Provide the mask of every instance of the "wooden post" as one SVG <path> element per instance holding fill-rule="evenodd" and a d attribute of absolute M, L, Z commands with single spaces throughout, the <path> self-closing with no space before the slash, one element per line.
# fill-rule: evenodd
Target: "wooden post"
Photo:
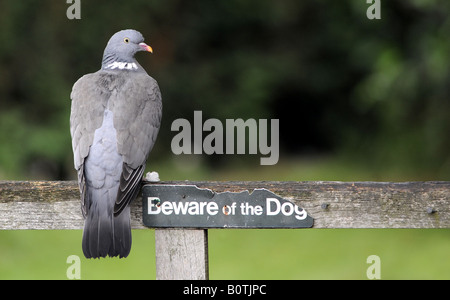
<path fill-rule="evenodd" d="M 208 259 L 208 235 L 207 230 L 197 229 L 155 229 L 155 244 L 156 266 L 156 279 L 161 280 L 209 280 Z"/>

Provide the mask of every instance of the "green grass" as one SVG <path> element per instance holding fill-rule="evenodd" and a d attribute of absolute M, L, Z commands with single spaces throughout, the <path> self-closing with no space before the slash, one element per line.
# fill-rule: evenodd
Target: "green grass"
<path fill-rule="evenodd" d="M 378 255 L 381 260 L 381 279 L 450 279 L 450 230 L 374 229 L 308 229 L 304 230 L 216 230 L 210 233 L 210 271 L 212 279 L 367 279 L 366 271 L 369 266 L 366 262 L 368 255 Z"/>
<path fill-rule="evenodd" d="M 378 255 L 381 260 L 381 279 L 450 279 L 450 230 L 444 229 L 354 229 L 254 230 L 218 230 L 209 230 L 210 279 L 367 279 L 366 270 L 370 265 L 365 262 L 369 255 Z M 154 230 L 133 230 L 133 247 L 129 257 L 125 259 L 111 258 L 91 260 L 85 259 L 81 251 L 81 230 L 57 231 L 0 231 L 0 279 L 66 279 L 67 268 L 71 265 L 66 262 L 68 255 L 78 255 L 81 260 L 81 279 L 155 279 Z"/>
<path fill-rule="evenodd" d="M 67 230 L 37 231 L 28 230 L 24 231 L 0 231 L 0 243 L 0 279 L 67 279 L 66 273 L 67 269 L 71 264 L 67 264 L 67 256 L 76 255 L 81 258 L 81 279 L 151 279 L 155 277 L 154 246 L 154 238 L 153 231 L 137 230 L 133 232 L 134 243 L 133 252 L 127 259 L 103 259 L 89 260 L 84 258 L 81 248 L 82 230 Z"/>

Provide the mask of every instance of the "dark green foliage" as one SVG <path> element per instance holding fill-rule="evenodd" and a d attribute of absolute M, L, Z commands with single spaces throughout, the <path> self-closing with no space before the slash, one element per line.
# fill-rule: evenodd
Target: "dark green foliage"
<path fill-rule="evenodd" d="M 202 110 L 204 119 L 213 117 L 223 120 L 227 118 L 280 118 L 280 150 L 285 154 L 334 153 L 366 163 L 371 167 L 395 166 L 409 170 L 432 174 L 433 178 L 450 178 L 450 76 L 448 67 L 450 62 L 450 2 L 432 0 L 416 1 L 396 0 L 382 1 L 382 20 L 369 20 L 365 17 L 368 6 L 364 0 L 331 1 L 257 0 L 189 1 L 176 0 L 160 1 L 81 1 L 81 20 L 67 20 L 65 1 L 3 0 L 0 5 L 0 166 L 0 177 L 27 177 L 66 178 L 73 176 L 69 127 L 70 93 L 73 83 L 83 74 L 96 71 L 100 66 L 103 50 L 109 37 L 119 29 L 132 28 L 141 31 L 155 51 L 153 56 L 138 54 L 138 60 L 160 84 L 164 103 L 164 113 L 161 133 L 153 154 L 158 159 L 165 159 L 172 155 L 169 144 L 174 134 L 169 125 L 178 118 L 192 119 L 194 110 Z"/>

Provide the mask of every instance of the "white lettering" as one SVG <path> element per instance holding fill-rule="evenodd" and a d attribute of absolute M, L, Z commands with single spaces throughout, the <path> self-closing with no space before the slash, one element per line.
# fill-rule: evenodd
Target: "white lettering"
<path fill-rule="evenodd" d="M 290 216 L 294 214 L 295 212 L 295 218 L 299 220 L 303 220 L 307 218 L 307 214 L 306 211 L 294 204 L 290 202 L 286 202 L 282 204 L 281 204 L 279 200 L 275 198 L 266 198 L 266 213 L 268 216 L 272 216 L 277 215 L 281 212 L 282 214 L 286 216 Z"/>
<path fill-rule="evenodd" d="M 66 275 L 68 279 L 81 279 L 81 261 L 78 255 L 71 255 L 67 257 L 66 262 L 69 264 L 73 264 L 67 268 Z"/>
<path fill-rule="evenodd" d="M 248 204 L 250 203 L 246 202 L 245 203 L 241 203 L 240 207 L 241 209 L 241 214 L 244 215 L 261 215 L 262 213 L 262 207 L 258 205 L 254 206 Z"/>
<path fill-rule="evenodd" d="M 366 262 L 369 264 L 373 263 L 367 269 L 366 274 L 368 279 L 381 279 L 381 260 L 379 256 L 375 255 L 371 255 L 367 258 Z"/>
<path fill-rule="evenodd" d="M 268 155 L 268 157 L 260 157 L 260 165 L 275 165 L 279 159 L 279 119 L 272 119 L 270 129 L 270 147 L 268 138 L 269 132 L 268 123 L 266 119 L 261 119 L 257 121 L 254 119 L 242 120 L 244 119 L 226 119 L 225 133 L 223 124 L 220 120 L 212 118 L 206 120 L 203 124 L 202 111 L 194 111 L 194 122 L 193 129 L 188 120 L 179 118 L 173 121 L 171 127 L 171 131 L 179 131 L 173 138 L 171 144 L 172 151 L 175 155 L 184 154 L 235 154 L 246 154 L 246 141 L 248 141 L 248 154 L 257 154 L 258 150 L 263 155 Z M 193 146 L 191 140 L 191 131 L 193 131 Z M 204 137 L 203 132 L 211 132 Z M 224 133 L 225 135 L 226 144 L 224 147 Z"/>
<path fill-rule="evenodd" d="M 147 198 L 148 204 L 148 214 L 152 215 L 153 214 L 159 214 L 161 211 L 161 209 L 159 205 L 156 204 L 160 202 L 160 199 L 157 197 L 149 197 Z"/>
<path fill-rule="evenodd" d="M 193 285 L 194 284 L 190 284 L 189 288 L 188 286 L 184 287 L 183 292 L 183 294 L 188 295 L 210 295 L 210 297 L 214 297 L 217 291 L 218 287 L 202 286 L 198 287 Z"/>
<path fill-rule="evenodd" d="M 68 4 L 73 4 L 69 6 L 66 12 L 66 15 L 69 20 L 77 19 L 81 19 L 81 0 L 66 0 L 67 5 Z"/>
<path fill-rule="evenodd" d="M 184 215 L 187 213 L 188 209 L 189 202 L 183 202 L 185 203 L 179 202 L 173 202 L 174 213 L 176 214 L 180 214 L 180 213 Z"/>
<path fill-rule="evenodd" d="M 200 111 L 194 111 L 194 154 L 202 154 L 202 112 Z"/>
<path fill-rule="evenodd" d="M 223 127 L 221 122 L 217 119 L 209 119 L 205 121 L 203 128 L 204 131 L 211 131 L 214 126 L 214 130 L 208 135 L 204 138 L 203 145 L 204 152 L 209 155 L 216 153 L 217 154 L 223 154 Z M 214 146 L 212 145 L 214 141 Z"/>
<path fill-rule="evenodd" d="M 369 20 L 378 19 L 378 20 L 381 19 L 381 0 L 366 0 L 367 5 L 368 4 L 373 4 L 369 6 L 366 12 L 366 15 Z"/>
<path fill-rule="evenodd" d="M 147 197 L 148 205 L 148 215 L 156 215 L 161 213 L 165 215 L 202 215 L 207 214 L 211 216 L 217 215 L 219 211 L 219 207 L 217 203 L 213 201 L 203 201 L 199 202 L 195 201 L 180 202 L 176 201 L 167 201 L 161 202 L 158 197 Z M 285 216 L 293 216 L 298 220 L 303 220 L 307 218 L 307 214 L 305 210 L 290 202 L 282 202 L 276 198 L 270 198 L 270 197 L 266 199 L 266 216 L 275 216 L 281 214 Z M 260 205 L 252 205 L 248 202 L 241 202 L 238 210 L 239 214 L 244 216 L 249 215 L 254 215 L 259 216 L 264 214 L 264 208 Z M 237 202 L 233 202 L 231 205 L 224 205 L 221 210 L 224 215 L 236 215 Z"/>
<path fill-rule="evenodd" d="M 256 138 L 257 140 L 257 127 L 255 119 L 249 119 L 244 122 L 243 119 L 235 119 L 237 120 L 230 119 L 226 119 L 226 143 L 227 141 L 226 150 L 226 154 L 234 154 L 234 142 L 235 138 L 234 133 L 236 127 L 237 135 L 236 141 L 237 147 L 237 154 L 245 154 L 246 127 L 248 128 L 249 134 L 249 154 L 255 154 L 257 153 L 256 149 L 257 145 Z"/>
<path fill-rule="evenodd" d="M 277 215 L 280 211 L 280 202 L 275 198 L 266 198 L 266 203 L 267 215 Z M 271 208 L 271 203 L 274 203 L 276 208 L 273 211 Z"/>
<path fill-rule="evenodd" d="M 218 207 L 217 203 L 213 202 L 209 202 L 207 206 L 206 210 L 207 208 L 207 213 L 210 215 L 216 215 L 218 212 Z"/>
<path fill-rule="evenodd" d="M 171 143 L 171 147 L 172 151 L 175 155 L 184 154 L 191 154 L 191 127 L 189 121 L 185 119 L 176 119 L 171 126 L 171 131 L 179 131 L 181 126 L 183 130 L 173 137 Z"/>
<path fill-rule="evenodd" d="M 190 202 L 189 205 L 188 213 L 191 215 L 198 215 L 199 213 L 199 203 L 195 202 Z"/>
<path fill-rule="evenodd" d="M 185 214 L 194 215 L 203 215 L 205 212 L 210 215 L 216 215 L 219 210 L 218 204 L 214 202 L 198 202 L 194 201 L 188 202 L 177 202 L 165 201 L 160 205 L 160 199 L 156 197 L 147 197 L 148 205 L 148 214 L 153 215 L 159 214 L 170 215 L 174 214 L 177 215 L 187 215 Z"/>
<path fill-rule="evenodd" d="M 295 218 L 299 220 L 303 220 L 307 218 L 307 214 L 305 210 L 301 208 L 296 205 L 294 206 L 295 210 L 295 214 L 296 212 Z"/>
<path fill-rule="evenodd" d="M 274 165 L 278 162 L 279 156 L 279 119 L 271 119 L 271 143 L 270 147 L 268 146 L 267 133 L 267 120 L 261 119 L 259 122 L 259 150 L 261 154 L 266 155 L 270 154 L 270 157 L 260 157 L 260 165 Z"/>
<path fill-rule="evenodd" d="M 165 202 L 163 203 L 162 203 L 160 207 L 161 207 L 161 210 L 163 214 L 168 215 L 172 214 L 173 210 L 172 203 L 170 202 Z"/>
<path fill-rule="evenodd" d="M 264 288 L 265 290 L 266 286 L 267 285 L 250 285 L 245 284 L 241 285 L 228 285 L 227 288 L 227 294 L 230 295 L 239 295 L 243 294 L 244 295 L 251 296 L 257 294 L 257 293 L 265 295 L 267 293 L 262 289 Z"/>

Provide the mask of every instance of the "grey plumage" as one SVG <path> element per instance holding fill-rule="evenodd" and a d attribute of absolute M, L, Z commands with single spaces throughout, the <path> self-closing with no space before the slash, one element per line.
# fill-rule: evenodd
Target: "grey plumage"
<path fill-rule="evenodd" d="M 83 76 L 74 84 L 71 95 L 72 102 L 70 120 L 70 127 L 74 157 L 74 166 L 78 173 L 82 212 L 86 219 L 84 227 L 82 249 L 87 258 L 114 256 L 126 257 L 129 253 L 131 246 L 130 212 L 128 204 L 135 198 L 140 189 L 140 185 L 147 158 L 155 142 L 160 126 L 162 110 L 161 94 L 157 82 L 147 74 L 134 58 L 136 51 L 151 51 L 150 47 L 143 43 L 143 37 L 139 32 L 132 30 L 123 30 L 113 35 L 105 48 L 101 70 Z"/>

